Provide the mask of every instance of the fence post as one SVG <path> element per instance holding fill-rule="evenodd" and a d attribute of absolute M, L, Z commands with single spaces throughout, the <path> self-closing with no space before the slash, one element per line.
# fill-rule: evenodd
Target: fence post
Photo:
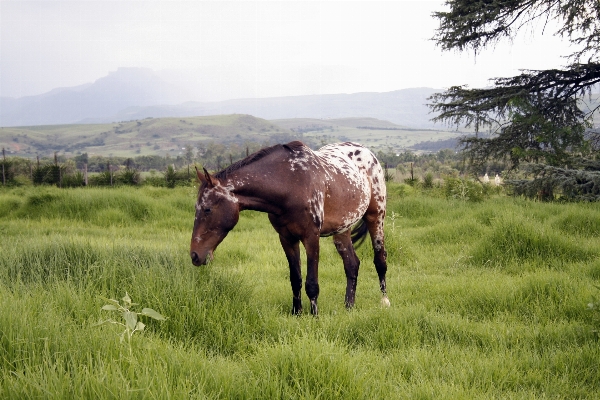
<path fill-rule="evenodd" d="M 6 183 L 5 172 L 5 159 L 6 161 L 5 154 L 5 149 L 3 146 L 2 151 L 3 158 L 2 169 L 2 177 L 3 187 Z"/>
<path fill-rule="evenodd" d="M 58 164 L 57 153 L 58 152 L 54 152 L 54 158 L 55 166 L 58 171 L 58 187 L 61 188 L 62 186 L 62 176 L 60 168 Z"/>

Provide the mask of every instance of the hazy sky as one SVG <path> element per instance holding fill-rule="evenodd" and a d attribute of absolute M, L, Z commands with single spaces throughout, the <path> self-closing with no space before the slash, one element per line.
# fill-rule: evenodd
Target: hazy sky
<path fill-rule="evenodd" d="M 477 55 L 442 52 L 431 40 L 438 23 L 431 15 L 433 11 L 445 9 L 442 1 L 339 2 L 335 1 L 121 1 L 102 0 L 52 1 L 0 0 L 0 96 L 18 97 L 46 92 L 57 87 L 73 86 L 95 81 L 120 67 L 148 67 L 177 83 L 198 100 L 221 100 L 229 98 L 279 96 L 332 93 L 381 92 L 413 87 L 444 88 L 453 85 L 468 84 L 472 87 L 486 86 L 488 78 L 515 75 L 522 68 L 537 69 L 563 66 L 566 61 L 559 56 L 569 53 L 566 42 L 552 36 L 554 30 L 547 28 L 543 35 L 541 25 L 523 35 L 513 44 L 506 43 Z"/>

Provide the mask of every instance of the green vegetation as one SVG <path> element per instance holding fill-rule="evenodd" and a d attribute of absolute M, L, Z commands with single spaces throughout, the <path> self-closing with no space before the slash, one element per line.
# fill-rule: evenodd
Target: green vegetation
<path fill-rule="evenodd" d="M 196 180 L 193 164 L 198 164 L 212 171 L 218 171 L 260 149 L 258 143 L 248 143 L 245 149 L 235 145 L 226 146 L 213 143 L 205 148 L 202 153 L 196 152 L 189 146 L 184 157 L 139 156 L 131 158 L 117 157 L 89 156 L 85 153 L 69 159 L 54 152 L 54 159 L 44 158 L 33 161 L 27 158 L 15 157 L 8 158 L 2 165 L 7 174 L 3 185 L 14 186 L 33 184 L 38 185 L 55 185 L 59 187 L 78 187 L 85 186 L 85 170 L 89 172 L 88 185 L 93 186 L 146 185 L 171 187 L 184 185 L 191 186 Z M 376 155 L 385 168 L 386 181 L 400 180 L 409 173 L 413 184 L 430 176 L 428 187 L 433 187 L 434 178 L 438 182 L 446 177 L 458 177 L 464 168 L 464 164 L 459 155 L 447 148 L 434 154 L 417 154 L 410 152 L 399 153 L 378 151 Z M 480 174 L 503 171 L 503 165 L 499 163 L 494 164 L 490 163 Z"/>
<path fill-rule="evenodd" d="M 477 51 L 493 47 L 500 41 L 517 39 L 518 31 L 535 31 L 538 24 L 554 20 L 554 34 L 571 43 L 570 54 L 566 55 L 567 65 L 543 70 L 522 69 L 517 76 L 492 78 L 486 88 L 469 88 L 465 85 L 449 87 L 445 92 L 432 94 L 429 106 L 436 115 L 432 120 L 452 125 L 470 127 L 479 132 L 486 128 L 491 132 L 487 135 L 474 135 L 460 139 L 459 146 L 470 166 L 477 171 L 491 161 L 504 161 L 511 171 L 520 171 L 521 175 L 511 181 L 515 193 L 533 198 L 552 200 L 558 196 L 571 201 L 600 201 L 600 131 L 595 123 L 600 115 L 600 105 L 596 91 L 600 78 L 600 2 L 596 0 L 473 1 L 469 0 L 449 0 L 445 2 L 446 10 L 434 13 L 440 24 L 433 39 L 442 50 Z"/>
<path fill-rule="evenodd" d="M 453 141 L 459 133 L 452 131 L 440 130 L 412 129 L 372 118 L 351 118 L 324 120 L 310 119 L 266 120 L 247 115 L 235 115 L 174 118 L 151 118 L 107 124 L 83 124 L 19 127 L 0 127 L 0 147 L 6 148 L 7 155 L 31 158 L 36 156 L 51 157 L 56 151 L 70 159 L 87 153 L 91 157 L 147 158 L 146 163 L 151 163 L 154 156 L 167 156 L 174 159 L 178 157 L 185 158 L 189 147 L 200 153 L 210 152 L 222 155 L 222 160 L 210 160 L 216 165 L 226 163 L 231 155 L 235 157 L 250 147 L 250 151 L 275 143 L 283 143 L 299 139 L 314 148 L 333 142 L 351 140 L 366 144 L 375 151 L 390 151 L 399 152 L 421 142 L 430 142 L 428 151 L 455 146 Z"/>
<path fill-rule="evenodd" d="M 355 310 L 344 309 L 345 278 L 341 261 L 328 237 L 322 239 L 320 274 L 320 318 L 290 316 L 291 298 L 286 260 L 265 214 L 244 211 L 238 225 L 216 251 L 215 260 L 208 267 L 192 267 L 188 254 L 196 193 L 194 188 L 121 187 L 61 189 L 51 186 L 0 188 L 0 398 L 355 398 L 359 399 L 422 398 L 440 399 L 537 398 L 595 398 L 600 388 L 597 300 L 600 281 L 600 210 L 592 203 L 541 203 L 489 193 L 477 203 L 446 195 L 442 187 L 429 189 L 394 183 L 389 186 L 387 241 L 389 260 L 388 287 L 392 308 L 380 308 L 380 295 L 369 245 L 358 250 L 362 263 Z M 145 329 L 131 336 L 130 346 L 118 340 L 124 328 L 113 324 L 96 325 L 107 318 L 104 298 L 120 299 L 126 292 L 140 304 L 168 317 L 167 321 L 145 320 Z"/>
<path fill-rule="evenodd" d="M 212 142 L 224 144 L 255 142 L 262 143 L 291 136 L 291 132 L 266 120 L 247 115 L 234 114 L 213 116 L 177 118 L 149 118 L 141 120 L 126 121 L 109 124 L 81 124 L 0 128 L 0 146 L 5 147 L 11 156 L 33 157 L 37 154 L 50 157 L 56 151 L 71 157 L 84 153 L 96 155 L 123 157 L 163 155 L 168 154 L 174 157 L 183 153 L 186 145 L 193 144 L 199 148 L 205 147 Z"/>
<path fill-rule="evenodd" d="M 455 147 L 458 136 L 465 133 L 452 130 L 441 129 L 437 130 L 410 128 L 374 118 L 353 118 L 327 119 L 296 118 L 275 120 L 271 122 L 302 136 L 302 140 L 317 148 L 328 143 L 343 141 L 352 141 L 362 143 L 375 152 L 400 153 L 411 149 L 420 150 L 422 144 L 428 143 L 423 150 L 432 151 Z"/>

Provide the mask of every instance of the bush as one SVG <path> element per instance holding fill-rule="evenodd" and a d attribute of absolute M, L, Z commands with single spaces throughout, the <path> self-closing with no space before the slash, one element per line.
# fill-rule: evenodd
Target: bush
<path fill-rule="evenodd" d="M 11 161 L 7 160 L 0 160 L 0 174 L 3 174 L 3 178 L 0 175 L 0 179 L 5 179 L 4 180 L 3 184 L 10 184 L 13 180 L 14 182 L 14 172 L 13 170 Z"/>
<path fill-rule="evenodd" d="M 486 196 L 484 189 L 480 183 L 465 179 L 446 177 L 444 180 L 444 185 L 446 197 L 458 199 L 464 201 L 479 202 L 483 201 Z"/>
<path fill-rule="evenodd" d="M 429 189 L 433 188 L 434 177 L 432 172 L 427 172 L 427 173 L 424 178 L 423 183 L 423 187 L 427 189 Z"/>
<path fill-rule="evenodd" d="M 179 186 L 189 186 L 193 185 L 193 174 L 192 178 L 188 178 L 188 170 L 182 170 L 176 171 L 173 165 L 169 165 L 163 174 L 159 175 L 152 174 L 150 177 L 145 178 L 144 184 L 157 187 L 164 187 L 173 188 Z"/>
<path fill-rule="evenodd" d="M 98 174 L 90 176 L 89 179 L 89 185 L 92 186 L 110 186 L 112 181 L 111 178 L 111 174 L 113 174 L 109 171 L 105 171 Z"/>
<path fill-rule="evenodd" d="M 62 177 L 62 181 L 61 186 L 64 187 L 78 187 L 85 186 L 85 182 L 84 175 L 81 171 L 76 171 L 75 173 L 71 174 L 66 174 L 66 175 Z"/>
<path fill-rule="evenodd" d="M 406 178 L 405 180 L 404 178 L 404 183 L 410 186 L 417 186 L 419 183 L 419 179 L 417 178 Z"/>
<path fill-rule="evenodd" d="M 115 175 L 115 179 L 117 184 L 134 186 L 141 184 L 141 177 L 139 171 L 136 169 L 127 168 L 119 172 Z"/>
<path fill-rule="evenodd" d="M 48 165 L 38 166 L 34 168 L 32 173 L 33 183 L 37 185 L 44 184 L 56 185 L 60 185 L 61 181 L 62 175 L 64 175 L 64 168 L 56 164 L 46 164 Z"/>

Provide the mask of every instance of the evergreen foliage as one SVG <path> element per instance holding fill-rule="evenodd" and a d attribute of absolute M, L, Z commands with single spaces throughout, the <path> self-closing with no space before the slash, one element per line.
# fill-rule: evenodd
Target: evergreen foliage
<path fill-rule="evenodd" d="M 465 86 L 454 86 L 442 93 L 437 93 L 430 97 L 432 111 L 439 113 L 433 120 L 474 127 L 477 135 L 460 139 L 462 149 L 473 170 L 479 170 L 490 160 L 505 160 L 510 169 L 516 169 L 523 163 L 539 163 L 546 167 L 533 169 L 534 181 L 518 181 L 515 193 L 538 196 L 543 187 L 542 197 L 550 200 L 554 197 L 543 193 L 559 190 L 563 196 L 580 200 L 582 194 L 589 200 L 588 186 L 596 179 L 589 169 L 577 168 L 572 160 L 576 157 L 594 161 L 598 148 L 598 132 L 588 130 L 593 127 L 593 117 L 600 107 L 599 103 L 591 101 L 592 90 L 600 81 L 600 3 L 596 0 L 504 0 L 482 1 L 455 0 L 445 2 L 451 9 L 447 12 L 437 12 L 433 15 L 440 20 L 440 26 L 434 39 L 443 50 L 479 50 L 494 44 L 503 38 L 514 39 L 518 31 L 538 20 L 559 22 L 561 26 L 555 34 L 564 37 L 574 45 L 575 51 L 569 55 L 570 63 L 562 69 L 536 70 L 523 70 L 519 76 L 492 79 L 490 89 L 471 89 Z M 488 126 L 492 134 L 482 136 L 479 131 Z"/>
<path fill-rule="evenodd" d="M 590 171 L 579 169 L 560 168 L 548 165 L 537 164 L 530 167 L 536 178 L 532 181 L 526 180 L 513 180 L 509 181 L 513 188 L 514 193 L 518 195 L 524 195 L 532 198 L 536 197 L 541 200 L 552 200 L 558 197 L 571 200 L 584 201 L 596 201 L 600 200 L 600 168 Z"/>

